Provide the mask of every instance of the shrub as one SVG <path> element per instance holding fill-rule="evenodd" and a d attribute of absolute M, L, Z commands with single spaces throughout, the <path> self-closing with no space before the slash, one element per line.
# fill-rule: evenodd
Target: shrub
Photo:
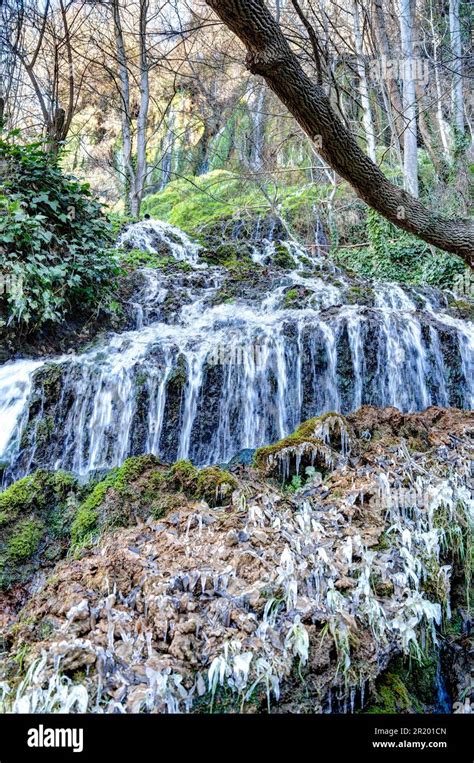
<path fill-rule="evenodd" d="M 70 311 L 84 312 L 103 301 L 112 275 L 118 273 L 115 255 L 110 248 L 112 237 L 112 228 L 102 214 L 99 204 L 92 198 L 88 185 L 63 174 L 54 157 L 46 151 L 41 143 L 22 145 L 15 142 L 18 132 L 0 136 L 0 247 L 3 275 L 9 279 L 10 288 L 0 290 L 0 322 L 36 327 L 50 321 L 61 321 Z"/>
<path fill-rule="evenodd" d="M 451 288 L 457 277 L 464 272 L 465 266 L 462 260 L 458 257 L 439 250 L 433 250 L 429 245 L 409 234 L 401 231 L 370 208 L 367 213 L 367 236 L 369 240 L 369 246 L 358 249 L 340 249 L 334 256 L 337 263 L 352 270 L 362 277 L 372 277 L 382 280 L 390 280 L 416 284 L 426 283 L 443 288 Z"/>

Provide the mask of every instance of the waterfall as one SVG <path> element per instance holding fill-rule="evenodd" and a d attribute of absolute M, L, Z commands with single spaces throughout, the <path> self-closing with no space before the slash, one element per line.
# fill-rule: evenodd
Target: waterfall
<path fill-rule="evenodd" d="M 4 481 L 15 479 L 38 467 L 64 468 L 81 475 L 120 464 L 128 455 L 151 452 L 169 462 L 186 457 L 198 464 L 226 462 L 241 449 L 254 448 L 289 434 L 300 421 L 330 410 L 347 412 L 365 404 L 397 407 L 404 411 L 422 410 L 431 405 L 472 408 L 474 395 L 473 353 L 474 335 L 472 324 L 449 316 L 445 294 L 435 289 L 356 281 L 293 242 L 282 242 L 266 236 L 251 243 L 255 262 L 269 262 L 276 247 L 284 246 L 293 259 L 294 270 L 275 269 L 267 293 L 246 287 L 234 301 L 219 299 L 226 276 L 225 268 L 210 266 L 200 260 L 201 248 L 180 230 L 159 221 L 149 220 L 132 225 L 120 236 L 119 245 L 166 253 L 191 266 L 169 274 L 162 270 L 142 269 L 142 282 L 135 296 L 136 328 L 114 335 L 83 354 L 12 362 L 0 367 L 0 462 L 6 463 Z"/>
<path fill-rule="evenodd" d="M 119 236 L 116 246 L 126 249 L 138 249 L 152 253 L 163 252 L 177 260 L 196 264 L 198 253 L 201 247 L 192 241 L 182 230 L 162 221 L 147 219 L 127 227 Z M 155 295 L 147 295 L 145 301 L 152 301 Z"/>
<path fill-rule="evenodd" d="M 5 460 L 18 449 L 19 437 L 22 427 L 22 419 L 27 411 L 27 406 L 31 390 L 34 371 L 41 366 L 40 362 L 24 360 L 6 364 L 0 366 L 0 420 L 2 425 L 0 429 L 0 462 Z"/>

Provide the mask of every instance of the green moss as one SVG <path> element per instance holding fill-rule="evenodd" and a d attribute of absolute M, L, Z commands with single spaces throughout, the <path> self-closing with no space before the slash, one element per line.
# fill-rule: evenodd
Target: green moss
<path fill-rule="evenodd" d="M 292 269 L 294 266 L 294 262 L 293 258 L 286 247 L 280 243 L 275 246 L 275 253 L 272 258 L 272 261 L 275 266 L 284 269 Z"/>
<path fill-rule="evenodd" d="M 196 486 L 196 496 L 203 499 L 212 507 L 218 505 L 225 505 L 230 503 L 232 493 L 238 486 L 237 480 L 228 472 L 222 470 L 217 467 L 211 466 L 200 470 L 198 474 Z"/>
<path fill-rule="evenodd" d="M 178 490 L 190 494 L 188 493 L 194 494 L 196 489 L 197 483 L 198 470 L 190 461 L 184 460 L 180 460 L 171 466 L 165 477 L 166 485 L 168 489 Z"/>
<path fill-rule="evenodd" d="M 135 489 L 134 485 L 143 475 L 146 471 L 156 467 L 159 462 L 153 455 L 147 455 L 128 457 L 121 467 L 115 468 L 100 482 L 94 486 L 88 496 L 81 504 L 78 509 L 71 527 L 71 539 L 73 547 L 82 544 L 87 538 L 95 535 L 99 530 L 119 526 L 127 522 L 129 512 L 123 504 L 126 499 L 133 499 L 140 496 L 142 491 Z M 101 518 L 99 510 L 103 505 L 109 490 L 115 491 L 116 499 L 112 511 L 106 516 L 104 512 Z"/>
<path fill-rule="evenodd" d="M 47 364 L 47 365 L 38 372 L 36 378 L 41 378 L 41 385 L 45 393 L 48 397 L 52 394 L 54 394 L 61 385 L 64 368 L 59 364 L 55 363 Z"/>
<path fill-rule="evenodd" d="M 398 675 L 391 673 L 387 673 L 382 681 L 379 682 L 376 689 L 375 703 L 368 708 L 366 712 L 372 714 L 393 714 L 414 712 L 411 698 L 404 684 Z"/>
<path fill-rule="evenodd" d="M 62 499 L 63 499 L 72 491 L 76 489 L 77 485 L 77 481 L 73 475 L 65 471 L 59 470 L 52 475 L 52 483 L 55 494 Z"/>
<path fill-rule="evenodd" d="M 122 492 L 128 489 L 131 484 L 142 476 L 148 469 L 156 467 L 160 462 L 153 455 L 147 454 L 145 455 L 129 457 L 122 466 L 114 471 L 113 486 L 118 492 Z"/>
<path fill-rule="evenodd" d="M 160 270 L 174 270 L 189 271 L 192 269 L 190 264 L 184 261 L 178 261 L 170 255 L 168 247 L 165 244 L 162 252 L 147 252 L 139 249 L 121 250 L 119 254 L 121 266 L 129 271 L 145 267 Z"/>
<path fill-rule="evenodd" d="M 389 538 L 386 531 L 385 531 L 380 534 L 378 545 L 374 546 L 374 550 L 381 551 L 389 549 L 391 545 Z"/>
<path fill-rule="evenodd" d="M 10 559 L 17 562 L 30 557 L 37 549 L 44 530 L 44 526 L 39 520 L 33 519 L 27 519 L 20 522 L 17 526 L 14 533 L 10 538 L 7 547 L 7 554 Z"/>
<path fill-rule="evenodd" d="M 20 480 L 12 485 L 0 495 L 0 504 L 2 508 L 0 515 L 0 585 L 5 588 L 19 581 L 26 582 L 42 563 L 59 559 L 65 553 L 69 540 L 69 530 L 74 512 L 74 504 L 80 489 L 74 477 L 62 471 L 55 473 L 39 470 L 33 474 Z M 41 558 L 31 560 L 41 538 L 43 540 Z"/>
<path fill-rule="evenodd" d="M 353 285 L 349 289 L 347 293 L 346 300 L 348 304 L 370 305 L 373 304 L 374 294 L 372 289 L 366 285 L 362 286 Z"/>
<path fill-rule="evenodd" d="M 286 308 L 298 307 L 299 293 L 297 289 L 294 288 L 289 290 L 285 293 L 284 304 Z"/>
<path fill-rule="evenodd" d="M 0 493 L 0 525 L 14 521 L 20 514 L 24 514 L 32 510 L 40 510 L 47 504 L 47 488 L 51 478 L 51 474 L 42 470 L 38 470 L 33 474 L 26 477 L 14 483 L 10 486 L 2 493 Z"/>
<path fill-rule="evenodd" d="M 376 680 L 374 700 L 363 712 L 372 714 L 385 713 L 412 713 L 429 712 L 437 703 L 437 655 L 425 659 L 421 664 L 414 661 L 405 661 L 400 657 L 393 660 L 388 670 Z"/>
<path fill-rule="evenodd" d="M 73 546 L 79 544 L 88 535 L 92 533 L 97 529 L 98 515 L 97 509 L 104 502 L 108 489 L 113 485 L 112 481 L 105 480 L 94 487 L 92 492 L 79 508 L 71 527 L 71 540 Z"/>
<path fill-rule="evenodd" d="M 52 434 L 53 434 L 55 426 L 54 418 L 51 416 L 47 416 L 39 421 L 36 427 L 35 435 L 37 440 L 37 444 L 47 444 L 50 440 Z"/>
<path fill-rule="evenodd" d="M 288 436 L 273 444 L 259 448 L 254 453 L 254 465 L 268 474 L 275 474 L 282 469 L 278 461 L 278 455 L 286 450 L 285 457 L 291 461 L 290 472 L 287 476 L 289 480 L 296 473 L 291 470 L 296 463 L 296 456 L 297 450 L 301 473 L 307 466 L 313 466 L 324 475 L 332 468 L 332 458 L 331 449 L 316 433 L 319 427 L 327 418 L 334 421 L 330 436 L 330 445 L 337 448 L 340 442 L 335 442 L 340 434 L 341 427 L 345 427 L 345 419 L 340 414 L 329 412 L 319 417 L 312 418 L 300 424 L 296 430 Z"/>
<path fill-rule="evenodd" d="M 294 181 L 290 186 L 267 181 L 264 191 L 253 181 L 223 169 L 216 169 L 203 175 L 186 177 L 170 182 L 162 191 L 145 197 L 142 204 L 143 212 L 177 226 L 190 234 L 215 232 L 219 231 L 222 239 L 225 235 L 226 223 L 231 229 L 236 220 L 253 220 L 273 215 L 276 207 L 280 207 L 282 217 L 290 224 L 295 231 L 303 234 L 314 233 L 314 212 L 313 205 L 325 196 L 326 190 L 317 184 Z M 285 249 L 280 262 L 280 266 L 286 268 L 293 266 L 293 261 Z"/>
<path fill-rule="evenodd" d="M 213 265 L 219 265 L 227 267 L 231 267 L 237 265 L 241 262 L 245 262 L 250 265 L 252 262 L 248 246 L 239 241 L 222 243 L 212 248 L 206 249 L 201 255 L 201 259 Z"/>

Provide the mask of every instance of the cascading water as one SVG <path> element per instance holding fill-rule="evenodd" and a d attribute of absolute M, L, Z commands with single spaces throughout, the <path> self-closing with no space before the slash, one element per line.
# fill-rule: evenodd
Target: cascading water
<path fill-rule="evenodd" d="M 0 432 L 0 460 L 7 460 L 10 453 L 14 451 L 18 444 L 17 439 L 22 427 L 22 418 L 26 412 L 32 385 L 33 372 L 41 366 L 41 362 L 25 360 L 0 366 L 0 418 L 2 425 Z"/>
<path fill-rule="evenodd" d="M 119 464 L 129 455 L 150 451 L 168 461 L 189 457 L 197 464 L 225 462 L 241 449 L 255 447 L 289 434 L 299 422 L 329 410 L 346 412 L 366 403 L 381 406 L 393 405 L 405 411 L 421 410 L 430 405 L 472 407 L 474 394 L 472 365 L 474 334 L 471 324 L 449 316 L 445 294 L 432 288 L 402 288 L 395 284 L 364 284 L 353 280 L 293 242 L 275 242 L 268 235 L 253 243 L 253 260 L 266 265 L 276 247 L 284 246 L 293 259 L 295 271 L 276 270 L 268 294 L 245 288 L 234 302 L 220 298 L 227 270 L 199 262 L 200 247 L 176 228 L 152 219 L 131 225 L 120 238 L 119 245 L 167 253 L 190 266 L 172 273 L 144 268 L 142 289 L 135 295 L 136 329 L 111 336 L 108 341 L 84 353 L 36 361 L 22 360 L 0 367 L 0 462 L 8 462 L 3 479 L 8 482 L 40 466 L 67 469 L 82 475 Z"/>

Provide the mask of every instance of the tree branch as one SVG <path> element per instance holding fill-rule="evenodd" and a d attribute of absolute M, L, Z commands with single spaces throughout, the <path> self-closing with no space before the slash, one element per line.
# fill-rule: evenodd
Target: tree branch
<path fill-rule="evenodd" d="M 398 227 L 415 235 L 428 243 L 460 256 L 472 267 L 474 256 L 474 222 L 465 219 L 449 220 L 429 210 L 407 192 L 391 183 L 363 151 L 332 109 L 330 102 L 321 86 L 313 82 L 304 71 L 277 23 L 261 0 L 205 0 L 227 27 L 240 38 L 247 50 L 246 64 L 251 73 L 261 75 L 309 136 L 317 141 L 318 153 L 340 176 L 349 182 L 359 196 L 371 207 Z"/>

